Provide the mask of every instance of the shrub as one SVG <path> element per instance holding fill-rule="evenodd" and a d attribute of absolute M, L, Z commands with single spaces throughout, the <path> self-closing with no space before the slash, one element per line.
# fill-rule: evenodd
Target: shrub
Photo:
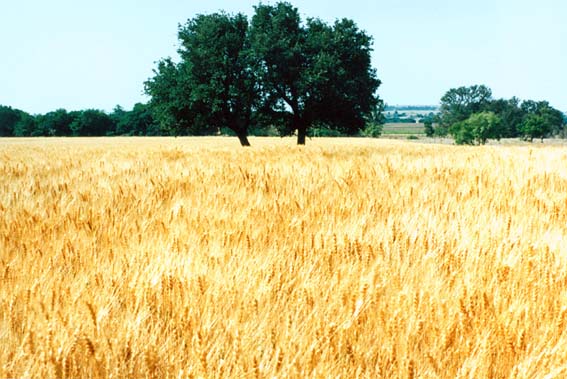
<path fill-rule="evenodd" d="M 373 138 L 377 138 L 381 136 L 383 128 L 383 124 L 375 123 L 370 122 L 366 124 L 365 128 L 360 132 L 361 136 Z"/>

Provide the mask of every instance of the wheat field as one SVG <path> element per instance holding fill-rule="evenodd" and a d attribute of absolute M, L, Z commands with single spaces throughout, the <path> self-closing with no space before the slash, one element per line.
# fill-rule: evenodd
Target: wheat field
<path fill-rule="evenodd" d="M 563 378 L 567 372 L 567 148 L 531 146 L 462 147 L 367 139 L 317 139 L 300 148 L 287 139 L 252 138 L 253 148 L 241 148 L 235 138 L 193 138 L 1 139 L 0 149 L 0 378 Z"/>

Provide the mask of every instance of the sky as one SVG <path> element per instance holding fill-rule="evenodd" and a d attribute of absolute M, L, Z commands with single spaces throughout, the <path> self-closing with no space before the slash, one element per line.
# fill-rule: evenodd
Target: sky
<path fill-rule="evenodd" d="M 349 18 L 374 38 L 372 62 L 382 83 L 378 91 L 379 96 L 389 105 L 437 105 L 447 89 L 483 83 L 491 88 L 495 98 L 518 97 L 522 99 L 546 100 L 556 108 L 567 112 L 567 1 L 561 0 L 466 0 L 398 0 L 351 0 L 347 1 L 313 0 L 291 0 L 292 4 L 299 9 L 302 18 L 317 17 L 329 23 L 341 18 Z M 157 61 L 170 56 L 176 59 L 178 26 L 198 14 L 207 14 L 222 10 L 232 13 L 241 12 L 251 17 L 259 1 L 228 0 L 186 1 L 180 0 L 0 0 L 0 103 L 35 114 L 44 113 L 60 108 L 75 110 L 92 108 L 110 111 L 117 105 L 130 110 L 135 103 L 150 100 L 143 92 L 143 83 L 152 76 Z M 263 0 L 266 5 L 275 1 Z"/>

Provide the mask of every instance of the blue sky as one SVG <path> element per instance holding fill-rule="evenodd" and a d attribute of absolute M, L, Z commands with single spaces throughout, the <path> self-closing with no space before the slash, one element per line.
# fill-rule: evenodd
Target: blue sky
<path fill-rule="evenodd" d="M 329 22 L 342 17 L 351 18 L 374 38 L 373 62 L 383 83 L 378 94 L 389 104 L 438 104 L 440 98 L 448 89 L 464 85 L 485 84 L 491 88 L 495 97 L 547 100 L 556 108 L 567 111 L 567 2 L 563 0 L 516 1 L 508 0 L 481 0 L 381 1 L 353 0 L 347 1 L 297 0 L 292 2 L 304 17 L 318 17 Z M 251 15 L 258 1 L 106 0 L 91 1 L 77 0 L 3 0 L 0 11 L 0 103 L 34 113 L 43 113 L 60 108 L 71 110 L 94 108 L 110 111 L 117 103 L 130 110 L 134 103 L 148 100 L 143 94 L 143 82 L 151 76 L 156 61 L 164 57 L 177 55 L 177 25 L 198 14 L 223 10 Z"/>

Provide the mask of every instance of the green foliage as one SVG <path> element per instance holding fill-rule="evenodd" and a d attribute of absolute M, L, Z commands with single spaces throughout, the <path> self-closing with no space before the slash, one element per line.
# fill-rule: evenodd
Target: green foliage
<path fill-rule="evenodd" d="M 168 58 L 159 62 L 155 76 L 145 83 L 146 93 L 152 97 L 151 104 L 155 116 L 163 128 L 177 134 L 185 132 L 189 134 L 212 134 L 224 127 L 230 128 L 239 138 L 243 145 L 249 145 L 247 138 L 248 130 L 252 122 L 253 113 L 258 97 L 258 88 L 255 76 L 254 62 L 250 52 L 248 34 L 248 21 L 244 15 L 240 14 L 232 16 L 222 12 L 209 15 L 199 15 L 179 28 L 178 36 L 181 43 L 179 53 L 182 61 L 177 64 Z"/>
<path fill-rule="evenodd" d="M 177 63 L 168 58 L 159 62 L 154 76 L 145 83 L 146 93 L 152 97 L 150 104 L 154 116 L 163 128 L 177 134 L 182 131 L 192 134 L 214 134 L 225 128 L 231 129 L 239 138 L 243 145 L 249 145 L 246 137 L 252 128 L 255 133 L 269 134 L 273 124 L 280 135 L 298 134 L 298 143 L 303 144 L 309 128 L 316 128 L 313 134 L 354 135 L 365 126 L 368 117 L 381 103 L 375 93 L 380 83 L 370 61 L 372 39 L 350 20 L 344 19 L 329 25 L 317 19 L 308 19 L 304 25 L 297 9 L 287 2 L 279 2 L 274 5 L 258 4 L 250 26 L 245 16 L 240 13 L 234 16 L 221 13 L 197 16 L 179 28 L 181 62 Z"/>
<path fill-rule="evenodd" d="M 423 120 L 425 133 L 427 137 L 433 137 L 435 133 L 435 130 L 433 126 L 433 119 L 431 118 L 427 118 Z"/>
<path fill-rule="evenodd" d="M 5 137 L 13 135 L 15 125 L 20 121 L 21 111 L 19 111 L 7 106 L 0 106 L 0 137 Z"/>
<path fill-rule="evenodd" d="M 439 137 L 444 137 L 448 136 L 449 132 L 449 128 L 448 127 L 444 125 L 439 123 L 440 124 L 436 124 L 434 128 L 434 136 Z"/>
<path fill-rule="evenodd" d="M 488 109 L 496 114 L 501 118 L 501 122 L 498 134 L 498 138 L 510 138 L 517 137 L 519 133 L 519 127 L 527 113 L 520 107 L 520 100 L 515 97 L 508 100 L 502 99 L 493 100 L 489 105 Z"/>
<path fill-rule="evenodd" d="M 64 109 L 58 109 L 58 110 L 46 113 L 45 115 L 40 115 L 36 117 L 36 124 L 31 134 L 33 136 L 67 136 L 72 134 L 71 126 L 77 114 L 73 113 L 69 113 Z"/>
<path fill-rule="evenodd" d="M 384 109 L 385 105 L 382 99 L 377 99 L 377 103 L 376 104 L 371 110 L 366 119 L 366 124 L 371 123 L 381 125 L 385 124 L 386 120 L 386 118 L 384 114 Z"/>
<path fill-rule="evenodd" d="M 330 26 L 318 19 L 308 19 L 306 25 L 302 23 L 298 10 L 288 3 L 280 2 L 274 5 L 261 4 L 255 7 L 255 14 L 252 19 L 251 43 L 257 62 L 261 63 L 257 66 L 258 77 L 263 91 L 261 113 L 277 125 L 281 135 L 298 134 L 298 144 L 304 144 L 308 129 L 324 125 L 329 129 L 335 130 L 340 134 L 354 135 L 365 126 L 367 117 L 377 105 L 379 100 L 374 94 L 380 84 L 375 71 L 371 66 L 370 56 L 372 39 L 357 27 L 352 20 L 343 19 Z"/>
<path fill-rule="evenodd" d="M 471 128 L 469 124 L 465 121 L 461 121 L 454 124 L 448 129 L 448 133 L 452 135 L 454 139 L 456 144 L 461 145 L 472 145 L 474 142 L 474 136 Z"/>
<path fill-rule="evenodd" d="M 312 126 L 309 130 L 308 128 L 307 135 L 310 137 L 338 137 L 345 136 L 339 130 L 331 128 L 326 125 L 315 125 L 317 126 Z"/>
<path fill-rule="evenodd" d="M 112 133 L 114 129 L 114 123 L 111 117 L 101 110 L 89 109 L 77 113 L 77 115 L 73 122 L 71 123 L 70 128 L 74 136 L 103 136 Z"/>
<path fill-rule="evenodd" d="M 381 136 L 383 131 L 383 124 L 379 123 L 372 122 L 368 122 L 363 130 L 360 131 L 361 136 L 373 138 L 377 138 Z"/>
<path fill-rule="evenodd" d="M 22 112 L 21 116 L 19 120 L 14 127 L 13 136 L 20 137 L 31 136 L 33 131 L 35 130 L 37 124 L 36 119 L 34 116 L 27 114 L 29 113 Z"/>
<path fill-rule="evenodd" d="M 544 116 L 533 113 L 528 115 L 525 119 L 521 125 L 520 130 L 524 139 L 532 142 L 534 138 L 539 138 L 543 141 L 545 135 L 549 133 L 550 129 L 544 117 Z"/>
<path fill-rule="evenodd" d="M 277 128 L 272 125 L 255 124 L 250 127 L 249 132 L 250 135 L 255 136 L 274 137 L 279 135 Z"/>
<path fill-rule="evenodd" d="M 472 114 L 486 111 L 492 99 L 492 93 L 490 89 L 483 85 L 474 85 L 467 87 L 460 87 L 455 89 L 451 89 L 441 98 L 440 115 L 440 119 L 439 128 L 448 130 L 455 124 L 468 119 Z M 437 134 L 444 134 L 444 132 Z"/>
<path fill-rule="evenodd" d="M 504 138 L 521 137 L 530 141 L 534 138 L 542 138 L 553 135 L 565 135 L 565 129 L 564 114 L 550 106 L 548 102 L 527 100 L 522 102 L 517 98 L 492 100 L 490 89 L 484 86 L 472 86 L 448 90 L 441 100 L 441 110 L 438 124 L 435 129 L 435 135 L 443 135 L 447 130 L 455 139 L 456 143 L 463 144 L 483 144 L 489 138 Z M 488 113 L 494 115 L 497 119 L 486 116 Z M 481 114 L 486 114 L 483 116 L 475 117 Z"/>
<path fill-rule="evenodd" d="M 114 135 L 140 136 L 156 136 L 162 134 L 160 130 L 159 125 L 154 119 L 151 109 L 147 104 L 136 103 L 131 111 L 124 111 L 121 107 L 117 106 L 111 115 L 114 123 L 116 125 Z"/>
<path fill-rule="evenodd" d="M 317 128 L 314 134 L 355 134 L 364 127 L 370 113 L 380 104 L 375 92 L 380 83 L 370 61 L 371 39 L 350 20 L 344 19 L 329 25 L 317 19 L 310 19 L 303 25 L 297 9 L 288 3 L 280 2 L 274 5 L 258 4 L 249 29 L 247 18 L 241 14 L 233 16 L 222 13 L 197 16 L 179 29 L 181 62 L 177 63 L 168 58 L 159 62 L 154 77 L 145 82 L 145 90 L 152 98 L 150 105 L 161 126 L 176 133 L 183 130 L 191 134 L 212 134 L 226 128 L 232 129 L 244 146 L 248 144 L 246 137 L 251 128 L 259 134 L 271 133 L 269 125 L 274 125 L 280 135 L 298 134 L 298 143 L 304 143 L 309 128 Z"/>
<path fill-rule="evenodd" d="M 523 139 L 531 141 L 535 138 L 539 138 L 543 141 L 544 138 L 552 135 L 562 135 L 565 129 L 565 121 L 562 113 L 556 109 L 550 106 L 548 102 L 544 101 L 537 102 L 530 100 L 521 103 L 521 108 L 526 114 L 520 126 L 519 131 Z"/>
<path fill-rule="evenodd" d="M 482 145 L 486 143 L 489 138 L 497 138 L 501 121 L 501 120 L 497 115 L 492 112 L 483 112 L 473 114 L 466 120 L 454 124 L 449 128 L 449 132 L 454 138 L 456 144 L 473 144 Z"/>
<path fill-rule="evenodd" d="M 380 137 L 382 134 L 385 121 L 384 112 L 384 102 L 380 99 L 378 99 L 377 104 L 369 114 L 366 119 L 364 128 L 359 131 L 360 135 L 365 137 L 376 138 Z"/>
<path fill-rule="evenodd" d="M 550 106 L 548 102 L 544 101 L 545 102 L 540 102 L 540 106 L 538 112 L 538 114 L 542 115 L 551 130 L 550 133 L 553 135 L 558 135 L 562 134 L 565 128 L 565 123 L 563 115 L 560 111 Z"/>
<path fill-rule="evenodd" d="M 161 130 L 170 135 L 205 135 L 214 133 L 216 129 L 207 125 L 202 115 L 204 111 L 200 109 L 192 97 L 192 87 L 187 77 L 187 67 L 173 63 L 170 58 L 158 62 L 158 68 L 154 70 L 155 76 L 144 84 L 146 93 L 152 97 L 150 104 L 154 117 L 160 125 Z"/>

